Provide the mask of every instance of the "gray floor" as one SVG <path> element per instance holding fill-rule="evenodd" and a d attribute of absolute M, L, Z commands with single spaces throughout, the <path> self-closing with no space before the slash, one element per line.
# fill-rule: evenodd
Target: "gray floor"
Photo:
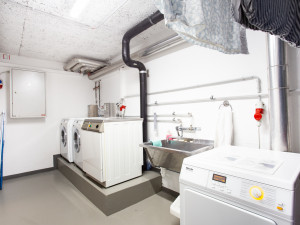
<path fill-rule="evenodd" d="M 106 216 L 77 190 L 58 170 L 52 171 L 10 180 L 5 180 L 3 189 L 0 193 L 0 224 L 11 225 L 94 225 L 92 224 L 110 225 L 179 225 L 179 219 L 169 214 L 169 209 L 172 198 L 165 193 L 161 192 L 110 216 Z"/>

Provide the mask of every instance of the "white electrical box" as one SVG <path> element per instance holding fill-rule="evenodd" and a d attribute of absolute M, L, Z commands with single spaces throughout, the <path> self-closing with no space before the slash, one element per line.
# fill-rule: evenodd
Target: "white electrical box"
<path fill-rule="evenodd" d="M 11 69 L 10 78 L 10 114 L 11 118 L 27 118 L 46 117 L 46 101 L 45 78 L 45 72 L 32 71 L 23 69 L 17 69 L 13 68 L 15 69 Z"/>

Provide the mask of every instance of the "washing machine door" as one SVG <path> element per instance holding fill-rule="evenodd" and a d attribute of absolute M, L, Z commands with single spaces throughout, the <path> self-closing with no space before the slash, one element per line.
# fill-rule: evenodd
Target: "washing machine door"
<path fill-rule="evenodd" d="M 61 128 L 61 145 L 64 147 L 66 147 L 68 141 L 67 138 L 67 132 L 65 127 L 63 125 Z"/>
<path fill-rule="evenodd" d="M 78 129 L 77 129 L 76 128 L 73 134 L 73 146 L 74 152 L 79 154 L 79 153 L 81 150 L 80 133 Z"/>
<path fill-rule="evenodd" d="M 197 225 L 201 224 L 206 225 L 276 225 L 277 223 L 270 219 L 246 210 L 235 206 L 214 198 L 208 196 L 190 189 L 185 189 L 184 192 L 183 203 L 181 209 L 183 213 L 181 220 L 181 225 Z"/>

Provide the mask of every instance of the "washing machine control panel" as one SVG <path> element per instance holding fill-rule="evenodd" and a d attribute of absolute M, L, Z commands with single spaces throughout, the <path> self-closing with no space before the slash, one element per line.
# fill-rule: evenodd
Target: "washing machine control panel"
<path fill-rule="evenodd" d="M 272 186 L 257 182 L 236 177 L 213 171 L 210 171 L 208 177 L 207 184 L 207 188 L 222 194 L 232 196 L 236 198 L 262 206 L 288 215 L 292 215 L 292 209 L 293 195 L 292 191 L 282 189 Z"/>
<path fill-rule="evenodd" d="M 97 132 L 101 133 L 104 132 L 104 125 L 103 121 L 99 120 L 94 120 L 96 121 L 90 120 L 85 120 L 81 128 L 84 130 L 90 131 Z"/>

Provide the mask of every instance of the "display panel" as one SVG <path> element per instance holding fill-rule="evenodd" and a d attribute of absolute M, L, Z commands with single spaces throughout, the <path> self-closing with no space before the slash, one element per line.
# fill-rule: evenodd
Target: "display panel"
<path fill-rule="evenodd" d="M 211 178 L 215 181 L 221 182 L 222 183 L 226 183 L 226 178 L 227 177 L 223 176 L 217 174 L 213 174 L 213 178 Z"/>

